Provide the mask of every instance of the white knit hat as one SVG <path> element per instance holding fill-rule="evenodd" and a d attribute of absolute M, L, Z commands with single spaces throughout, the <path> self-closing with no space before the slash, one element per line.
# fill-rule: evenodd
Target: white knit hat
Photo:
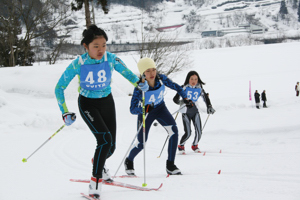
<path fill-rule="evenodd" d="M 156 66 L 154 60 L 150 58 L 145 57 L 145 58 L 140 59 L 138 63 L 137 63 L 139 71 L 141 75 L 148 69 L 152 68 L 156 68 Z"/>

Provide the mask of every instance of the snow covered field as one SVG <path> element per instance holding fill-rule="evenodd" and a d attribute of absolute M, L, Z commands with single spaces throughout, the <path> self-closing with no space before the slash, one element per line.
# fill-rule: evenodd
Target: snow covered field
<path fill-rule="evenodd" d="M 205 84 L 204 88 L 210 95 L 211 101 L 216 113 L 208 118 L 199 147 L 205 154 L 196 154 L 189 148 L 192 138 L 186 143 L 187 155 L 176 155 L 176 164 L 183 172 L 183 176 L 172 176 L 166 179 L 165 164 L 167 156 L 166 148 L 161 157 L 157 159 L 167 135 L 160 125 L 151 127 L 146 153 L 147 187 L 158 187 L 162 181 L 164 186 L 157 192 L 144 192 L 103 185 L 101 200 L 119 200 L 123 199 L 138 200 L 164 199 L 168 200 L 195 199 L 212 200 L 216 199 L 239 200 L 267 199 L 274 200 L 300 200 L 300 140 L 299 129 L 300 97 L 295 96 L 294 86 L 300 79 L 299 57 L 300 43 L 281 44 L 195 51 L 191 52 L 191 60 L 195 60 L 192 69 L 186 69 L 170 78 L 179 84 L 183 84 L 186 75 L 189 70 L 197 70 Z M 0 155 L 1 160 L 0 171 L 0 199 L 53 200 L 81 200 L 80 192 L 88 193 L 88 184 L 69 182 L 70 178 L 90 178 L 92 169 L 91 160 L 95 146 L 95 139 L 79 115 L 77 104 L 77 79 L 76 77 L 66 91 L 67 104 L 70 111 L 77 113 L 77 121 L 71 126 L 63 129 L 25 163 L 21 159 L 26 158 L 64 124 L 54 94 L 54 86 L 70 61 L 65 61 L 55 65 L 40 64 L 30 67 L 0 68 Z M 115 173 L 136 132 L 136 116 L 129 113 L 130 97 L 127 95 L 133 91 L 132 85 L 115 71 L 113 77 L 112 89 L 117 109 L 117 148 L 114 155 L 106 162 L 111 172 Z M 251 98 L 256 90 L 261 91 L 266 90 L 268 108 L 255 109 L 253 101 L 249 101 L 249 80 L 252 84 Z M 141 178 L 114 180 L 142 186 L 143 181 L 143 153 L 135 158 L 136 174 Z M 176 91 L 166 90 L 165 101 L 170 111 L 175 112 L 178 107 L 171 101 Z M 131 55 L 119 55 L 132 71 L 139 72 Z M 207 119 L 205 105 L 200 98 L 202 123 Z M 182 117 L 178 115 L 177 121 L 181 138 L 183 134 Z M 125 174 L 123 164 L 117 175 Z"/>

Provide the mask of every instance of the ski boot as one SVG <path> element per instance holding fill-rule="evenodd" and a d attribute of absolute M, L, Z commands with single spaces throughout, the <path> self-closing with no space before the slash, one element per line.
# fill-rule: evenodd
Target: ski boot
<path fill-rule="evenodd" d="M 91 177 L 91 180 L 89 186 L 89 196 L 94 197 L 92 198 L 100 199 L 101 190 L 102 186 L 102 181 L 104 180 L 99 178 L 93 177 Z"/>
<path fill-rule="evenodd" d="M 178 169 L 176 165 L 175 166 L 174 161 L 171 161 L 167 160 L 166 169 L 167 173 L 170 175 L 181 175 L 181 173 L 180 169 Z"/>
<path fill-rule="evenodd" d="M 112 180 L 109 170 L 106 166 L 107 165 L 104 165 L 102 173 L 102 179 L 107 182 L 109 183 L 113 182 L 113 178 Z"/>
<path fill-rule="evenodd" d="M 180 154 L 185 155 L 185 149 L 184 145 L 178 145 L 178 150 Z"/>
<path fill-rule="evenodd" d="M 125 171 L 128 175 L 133 176 L 135 176 L 134 164 L 132 160 L 131 162 L 127 157 L 124 163 L 125 167 Z"/>
<path fill-rule="evenodd" d="M 191 147 L 194 152 L 197 153 L 201 153 L 200 148 L 199 150 L 198 145 L 192 145 L 192 147 Z"/>
<path fill-rule="evenodd" d="M 102 173 L 102 179 L 105 181 L 110 183 L 113 182 L 113 178 L 112 180 L 109 170 L 106 166 L 107 165 L 104 165 Z M 94 159 L 93 158 L 91 159 L 92 165 L 94 163 Z"/>

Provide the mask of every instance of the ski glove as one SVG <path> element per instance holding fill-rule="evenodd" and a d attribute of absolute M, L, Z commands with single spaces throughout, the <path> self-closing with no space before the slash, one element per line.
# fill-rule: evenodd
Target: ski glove
<path fill-rule="evenodd" d="M 215 110 L 211 107 L 213 106 L 209 106 L 207 109 L 207 114 L 214 114 L 215 112 Z"/>
<path fill-rule="evenodd" d="M 69 126 L 73 123 L 74 123 L 76 119 L 76 115 L 75 113 L 67 112 L 68 113 L 64 113 L 62 116 L 64 121 L 67 126 Z"/>
<path fill-rule="evenodd" d="M 145 80 L 143 84 L 141 81 L 138 85 L 138 88 L 144 92 L 147 92 L 149 88 L 149 86 L 147 80 Z"/>
<path fill-rule="evenodd" d="M 183 98 L 184 104 L 185 102 L 186 107 L 190 108 L 194 106 L 194 105 L 193 101 L 186 98 L 184 100 Z"/>

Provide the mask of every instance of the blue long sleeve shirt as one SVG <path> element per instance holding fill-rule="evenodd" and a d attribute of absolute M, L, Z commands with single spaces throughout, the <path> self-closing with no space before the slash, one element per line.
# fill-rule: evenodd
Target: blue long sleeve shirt
<path fill-rule="evenodd" d="M 162 86 L 160 81 L 161 80 L 164 85 L 178 92 L 182 98 L 187 98 L 187 96 L 185 92 L 182 87 L 172 81 L 166 76 L 162 74 L 158 74 L 159 78 L 156 77 L 154 87 L 149 86 L 149 90 L 156 90 Z M 134 92 L 131 101 L 130 112 L 133 114 L 142 114 L 142 91 L 141 91 L 136 88 L 135 87 Z M 163 103 L 164 103 L 164 100 L 158 104 L 154 106 L 154 109 Z"/>

